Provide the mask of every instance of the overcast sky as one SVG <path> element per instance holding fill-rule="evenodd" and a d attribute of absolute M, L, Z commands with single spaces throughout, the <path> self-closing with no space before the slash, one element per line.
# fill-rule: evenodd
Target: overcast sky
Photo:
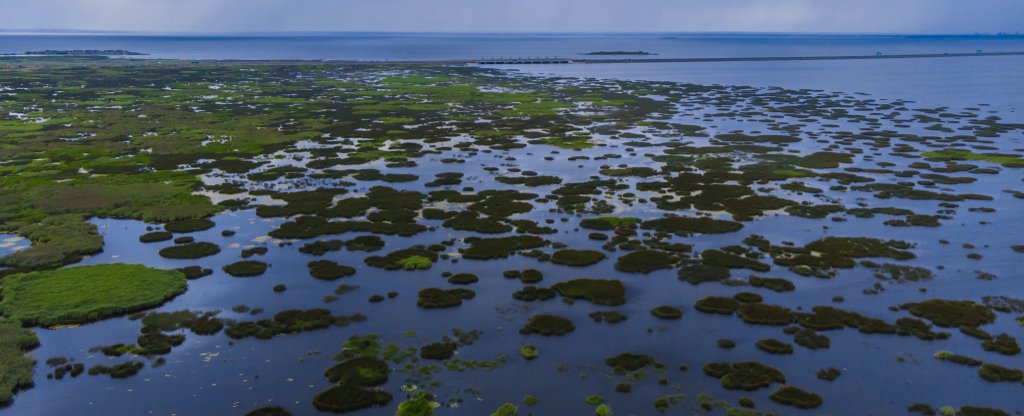
<path fill-rule="evenodd" d="M 969 33 L 1024 32 L 1024 0 L 0 0 L 0 30 L 9 31 L 47 29 L 111 31 L 199 32 L 354 31 L 470 32 L 699 32 L 705 31 L 764 32 L 942 33 Z"/>

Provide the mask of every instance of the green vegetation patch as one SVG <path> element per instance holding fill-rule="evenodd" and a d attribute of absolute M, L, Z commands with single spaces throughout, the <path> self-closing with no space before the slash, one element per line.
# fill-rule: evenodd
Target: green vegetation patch
<path fill-rule="evenodd" d="M 267 270 L 268 266 L 266 263 L 260 261 L 246 260 L 237 262 L 224 266 L 223 270 L 230 275 L 236 277 L 252 277 L 262 275 Z"/>
<path fill-rule="evenodd" d="M 811 409 L 819 407 L 824 402 L 820 395 L 792 386 L 782 386 L 770 395 L 771 400 L 783 405 L 791 406 L 803 409 Z"/>
<path fill-rule="evenodd" d="M 605 259 L 606 255 L 601 252 L 593 250 L 586 250 L 565 249 L 559 250 L 552 254 L 551 258 L 551 262 L 555 264 L 565 265 L 579 267 L 589 266 L 597 263 Z"/>
<path fill-rule="evenodd" d="M 85 323 L 156 306 L 184 292 L 187 287 L 185 276 L 180 271 L 152 269 L 144 266 L 117 263 L 74 267 L 9 276 L 0 281 L 3 298 L 0 302 L 0 310 L 6 316 L 19 320 L 24 324 L 46 326 Z"/>
<path fill-rule="evenodd" d="M 4 319 L 0 319 L 0 371 L 0 407 L 10 404 L 15 393 L 20 390 L 31 387 L 33 383 L 33 369 L 36 363 L 35 359 L 26 353 L 39 345 L 38 339 L 32 331 L 25 329 L 16 321 Z"/>
<path fill-rule="evenodd" d="M 341 278 L 350 276 L 356 273 L 355 269 L 351 267 L 339 264 L 333 261 L 327 260 L 318 260 L 307 263 L 307 266 L 311 275 L 316 279 L 332 281 Z"/>
<path fill-rule="evenodd" d="M 775 383 L 786 383 L 786 378 L 781 371 L 773 367 L 754 361 L 731 363 L 707 363 L 703 368 L 705 374 L 720 379 L 722 387 L 731 390 L 740 390 L 751 391 L 768 387 Z"/>
<path fill-rule="evenodd" d="M 583 299 L 599 305 L 607 305 L 612 306 L 624 304 L 626 302 L 625 293 L 625 288 L 620 280 L 608 279 L 575 279 L 558 283 L 551 287 L 563 297 L 574 299 Z"/>
<path fill-rule="evenodd" d="M 959 301 L 955 300 L 932 299 L 926 301 L 901 305 L 902 309 L 910 311 L 914 315 L 931 321 L 935 324 L 944 327 L 975 327 L 993 322 L 996 317 L 992 311 L 985 307 L 972 301 L 963 300 Z"/>
<path fill-rule="evenodd" d="M 437 262 L 438 254 L 421 245 L 395 251 L 390 253 L 385 256 L 372 256 L 365 258 L 364 262 L 368 265 L 372 267 L 382 268 L 388 270 L 422 270 L 429 269 L 436 260 Z"/>
<path fill-rule="evenodd" d="M 663 305 L 651 309 L 651 314 L 660 319 L 671 320 L 677 320 L 682 318 L 683 312 L 681 309 L 671 306 L 667 305 Z"/>
<path fill-rule="evenodd" d="M 221 251 L 218 245 L 207 242 L 195 242 L 192 243 L 177 245 L 164 248 L 159 251 L 160 256 L 171 259 L 196 259 L 216 255 Z"/>
<path fill-rule="evenodd" d="M 657 270 L 666 269 L 671 269 L 677 261 L 676 257 L 663 251 L 655 250 L 638 250 L 629 253 L 618 258 L 615 264 L 615 268 L 620 271 L 631 273 L 649 273 Z"/>
<path fill-rule="evenodd" d="M 575 330 L 575 326 L 571 320 L 561 316 L 550 314 L 540 314 L 532 317 L 527 321 L 526 325 L 518 331 L 522 334 L 537 334 L 545 336 L 561 336 L 566 334 Z"/>

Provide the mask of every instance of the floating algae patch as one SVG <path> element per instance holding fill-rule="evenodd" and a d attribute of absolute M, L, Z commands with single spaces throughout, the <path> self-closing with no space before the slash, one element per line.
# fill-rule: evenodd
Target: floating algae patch
<path fill-rule="evenodd" d="M 191 243 L 177 245 L 164 248 L 159 251 L 160 256 L 171 259 L 197 259 L 218 254 L 221 250 L 216 244 L 205 242 L 193 242 Z"/>
<path fill-rule="evenodd" d="M 179 271 L 154 269 L 139 265 L 117 263 L 74 267 L 9 276 L 0 281 L 3 297 L 0 301 L 0 310 L 6 316 L 20 321 L 26 325 L 50 326 L 85 323 L 132 312 L 156 306 L 184 292 L 187 286 L 185 276 Z"/>

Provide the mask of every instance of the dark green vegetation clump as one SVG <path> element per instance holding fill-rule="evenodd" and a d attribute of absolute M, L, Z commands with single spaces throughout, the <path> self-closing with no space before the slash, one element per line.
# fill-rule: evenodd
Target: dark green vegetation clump
<path fill-rule="evenodd" d="M 164 248 L 159 251 L 160 256 L 172 259 L 197 259 L 218 254 L 221 250 L 216 244 L 205 242 L 195 242 L 192 243 L 177 245 Z"/>
<path fill-rule="evenodd" d="M 638 250 L 619 257 L 615 264 L 615 268 L 620 271 L 632 273 L 648 273 L 662 269 L 668 269 L 672 268 L 676 261 L 675 257 L 668 253 L 656 250 Z"/>
<path fill-rule="evenodd" d="M 671 306 L 667 305 L 663 305 L 651 309 L 651 314 L 660 319 L 671 320 L 676 320 L 681 318 L 683 314 L 682 310 L 678 308 Z"/>
<path fill-rule="evenodd" d="M 960 301 L 952 300 L 932 299 L 922 302 L 903 304 L 901 308 L 909 311 L 914 315 L 931 321 L 935 324 L 944 327 L 975 327 L 993 322 L 996 314 L 984 306 L 971 301 Z"/>
<path fill-rule="evenodd" d="M 333 387 L 316 395 L 313 400 L 314 407 L 320 411 L 338 413 L 346 413 L 372 407 L 384 406 L 391 402 L 393 396 L 389 393 L 382 390 L 365 388 L 356 385 L 342 384 Z"/>
<path fill-rule="evenodd" d="M 175 270 L 158 270 L 139 265 L 117 263 L 74 267 L 9 276 L 0 281 L 3 297 L 0 301 L 0 311 L 5 316 L 21 321 L 24 325 L 43 326 L 85 323 L 132 312 L 156 306 L 184 292 L 187 286 L 185 275 Z"/>
<path fill-rule="evenodd" d="M 625 293 L 625 288 L 621 281 L 608 279 L 575 279 L 555 284 L 551 288 L 561 296 L 572 299 L 583 299 L 599 305 L 606 305 L 610 306 L 621 305 L 626 302 Z"/>
<path fill-rule="evenodd" d="M 244 260 L 227 265 L 223 267 L 223 270 L 230 275 L 236 277 L 250 277 L 262 275 L 269 266 L 265 263 L 260 261 L 248 260 Z"/>
<path fill-rule="evenodd" d="M 780 404 L 796 407 L 803 409 L 811 409 L 819 407 L 823 402 L 821 396 L 815 393 L 806 391 L 796 387 L 790 386 L 782 386 L 770 395 L 770 399 Z"/>
<path fill-rule="evenodd" d="M 531 235 L 521 235 L 517 236 L 492 238 L 481 238 L 465 239 L 471 246 L 461 250 L 464 257 L 468 259 L 483 260 L 506 258 L 518 251 L 542 247 L 548 244 L 546 240 L 540 237 Z"/>
<path fill-rule="evenodd" d="M 456 307 L 462 304 L 463 300 L 466 300 L 474 298 L 476 293 L 468 289 L 453 289 L 447 290 L 436 288 L 427 288 L 419 291 L 418 294 L 417 306 L 428 309 Z"/>
<path fill-rule="evenodd" d="M 730 297 L 714 296 L 711 296 L 698 300 L 695 305 L 696 309 L 703 312 L 730 315 L 734 313 L 740 306 L 740 302 L 735 299 Z"/>
<path fill-rule="evenodd" d="M 284 408 L 279 406 L 270 406 L 268 407 L 263 407 L 249 411 L 244 416 L 292 416 L 292 413 L 288 411 Z"/>
<path fill-rule="evenodd" d="M 763 325 L 773 325 L 780 326 L 792 323 L 796 316 L 790 309 L 780 306 L 772 305 L 761 303 L 751 303 L 743 305 L 737 309 L 737 313 L 740 318 L 747 323 Z"/>
<path fill-rule="evenodd" d="M 165 230 L 173 233 L 189 233 L 207 230 L 215 226 L 214 222 L 206 218 L 196 218 L 194 219 L 185 219 L 168 223 L 164 227 Z"/>
<path fill-rule="evenodd" d="M 636 371 L 644 367 L 655 364 L 655 360 L 650 356 L 643 354 L 635 354 L 627 352 L 611 357 L 605 359 L 605 364 L 614 368 L 618 372 L 631 372 Z"/>
<path fill-rule="evenodd" d="M 475 283 L 479 281 L 479 277 L 477 275 L 470 273 L 459 273 L 448 277 L 447 282 L 453 284 L 466 285 Z"/>
<path fill-rule="evenodd" d="M 1016 339 L 1006 333 L 1002 333 L 990 339 L 987 339 L 983 341 L 982 345 L 985 350 L 997 352 L 1004 355 L 1016 355 L 1020 353 L 1021 349 Z"/>
<path fill-rule="evenodd" d="M 452 357 L 455 353 L 457 349 L 457 344 L 450 342 L 442 342 L 425 345 L 420 348 L 420 358 L 435 360 L 444 360 Z"/>
<path fill-rule="evenodd" d="M 555 264 L 580 267 L 587 266 L 598 263 L 606 258 L 605 254 L 598 251 L 588 250 L 562 249 L 552 254 L 551 258 L 551 262 Z"/>
<path fill-rule="evenodd" d="M 344 243 L 342 240 L 322 240 L 304 244 L 299 250 L 299 251 L 306 254 L 310 254 L 316 256 L 320 256 L 332 251 L 337 251 L 341 249 Z"/>
<path fill-rule="evenodd" d="M 103 374 L 115 379 L 124 379 L 135 375 L 146 366 L 143 362 L 129 360 L 112 366 L 100 365 L 93 366 L 88 370 L 88 374 L 92 376 Z"/>
<path fill-rule="evenodd" d="M 173 233 L 166 231 L 155 231 L 144 234 L 139 237 L 139 241 L 143 243 L 148 243 L 166 241 L 173 239 Z"/>
<path fill-rule="evenodd" d="M 769 353 L 782 355 L 787 354 L 792 354 L 794 350 L 792 345 L 773 339 L 761 339 L 756 342 L 756 346 L 761 350 Z"/>
<path fill-rule="evenodd" d="M 380 385 L 387 381 L 389 375 L 391 370 L 386 362 L 373 357 L 358 357 L 340 363 L 326 370 L 325 377 L 333 383 L 357 385 L 366 387 Z"/>
<path fill-rule="evenodd" d="M 721 387 L 732 390 L 742 390 L 751 391 L 767 387 L 774 383 L 785 383 L 786 379 L 783 373 L 778 369 L 753 361 L 732 363 L 708 363 L 702 368 L 706 375 L 721 379 Z"/>
<path fill-rule="evenodd" d="M 331 281 L 350 276 L 356 273 L 355 269 L 351 267 L 339 264 L 333 261 L 327 260 L 318 260 L 307 263 L 307 266 L 311 275 L 317 279 Z"/>
<path fill-rule="evenodd" d="M 575 325 L 568 319 L 557 315 L 547 314 L 541 314 L 530 317 L 525 326 L 518 331 L 523 334 L 537 334 L 547 336 L 561 336 L 566 334 L 575 330 Z"/>
<path fill-rule="evenodd" d="M 377 236 L 371 235 L 366 236 L 359 236 L 345 242 L 345 248 L 352 251 L 363 251 L 370 252 L 382 249 L 385 245 L 384 240 Z"/>
<path fill-rule="evenodd" d="M 176 269 L 183 273 L 188 280 L 192 280 L 201 278 L 212 274 L 213 270 L 209 268 L 206 268 L 196 265 Z"/>
<path fill-rule="evenodd" d="M 362 322 L 367 318 L 360 314 L 333 316 L 329 310 L 321 308 L 302 310 L 289 309 L 276 313 L 272 319 L 264 319 L 256 321 L 229 322 L 225 330 L 225 334 L 234 339 L 244 339 L 250 337 L 261 339 L 269 339 L 282 334 L 290 334 L 327 328 L 331 326 L 345 326 L 353 322 Z"/>

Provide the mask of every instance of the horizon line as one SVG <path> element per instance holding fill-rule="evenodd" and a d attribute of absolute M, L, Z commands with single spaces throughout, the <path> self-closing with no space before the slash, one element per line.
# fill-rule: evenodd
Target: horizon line
<path fill-rule="evenodd" d="M 0 35 L 110 35 L 133 36 L 254 36 L 308 36 L 344 34 L 370 34 L 425 35 L 632 35 L 762 35 L 789 36 L 909 36 L 993 37 L 1024 36 L 1023 32 L 984 32 L 962 33 L 934 32 L 807 32 L 749 31 L 542 31 L 361 31 L 331 30 L 299 31 L 235 31 L 213 32 L 189 31 L 154 31 L 63 29 L 0 29 Z"/>

